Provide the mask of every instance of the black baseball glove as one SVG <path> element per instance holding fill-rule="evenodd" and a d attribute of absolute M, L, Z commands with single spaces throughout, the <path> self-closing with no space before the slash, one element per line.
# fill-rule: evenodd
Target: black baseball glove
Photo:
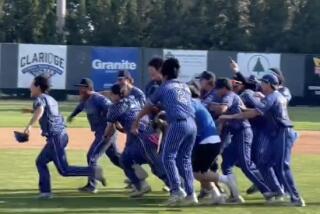
<path fill-rule="evenodd" d="M 14 131 L 14 134 L 15 138 L 19 143 L 23 143 L 29 141 L 29 135 L 25 133 L 16 131 Z"/>

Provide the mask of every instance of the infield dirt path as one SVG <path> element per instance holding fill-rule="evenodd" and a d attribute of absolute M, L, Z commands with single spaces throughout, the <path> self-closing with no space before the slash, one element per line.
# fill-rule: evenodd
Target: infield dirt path
<path fill-rule="evenodd" d="M 40 129 L 33 129 L 32 132 L 31 137 L 29 142 L 25 144 L 20 144 L 15 141 L 13 134 L 13 130 L 20 130 L 22 129 L 8 128 L 0 128 L 0 149 L 18 149 L 42 148 L 45 143 L 45 139 L 40 136 Z M 320 132 L 306 131 L 299 132 L 300 137 L 294 148 L 294 154 L 320 154 Z M 87 128 L 69 128 L 68 132 L 70 140 L 69 141 L 69 149 L 78 150 L 87 150 L 89 147 L 93 139 L 93 133 Z M 123 148 L 125 140 L 125 136 L 119 133 L 117 144 L 120 152 Z"/>

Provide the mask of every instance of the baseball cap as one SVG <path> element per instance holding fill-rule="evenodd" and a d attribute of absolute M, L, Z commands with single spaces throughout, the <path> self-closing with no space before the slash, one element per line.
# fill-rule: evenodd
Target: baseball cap
<path fill-rule="evenodd" d="M 270 68 L 269 70 L 278 78 L 279 82 L 279 84 L 282 84 L 284 82 L 284 78 L 283 73 L 279 68 Z"/>
<path fill-rule="evenodd" d="M 267 83 L 271 85 L 279 85 L 279 79 L 273 74 L 267 74 L 263 76 L 261 80 L 262 82 Z"/>
<path fill-rule="evenodd" d="M 213 72 L 209 71 L 203 71 L 200 76 L 200 81 L 201 79 L 210 80 L 215 80 L 216 78 L 215 74 Z"/>
<path fill-rule="evenodd" d="M 226 78 L 220 78 L 216 80 L 215 88 L 218 89 L 227 88 L 228 90 L 232 90 L 233 86 L 232 88 L 232 83 L 230 79 Z"/>
<path fill-rule="evenodd" d="M 121 91 L 122 87 L 120 85 L 120 84 L 115 83 L 117 84 L 112 85 L 110 89 L 113 94 L 117 95 L 121 95 L 122 93 L 122 89 Z"/>
<path fill-rule="evenodd" d="M 120 70 L 118 73 L 118 78 L 120 78 L 131 79 L 132 77 L 130 72 L 126 70 Z"/>
<path fill-rule="evenodd" d="M 82 78 L 79 84 L 75 84 L 74 86 L 77 87 L 89 87 L 93 88 L 94 86 L 93 81 L 91 79 L 87 78 L 83 78 L 83 80 Z"/>

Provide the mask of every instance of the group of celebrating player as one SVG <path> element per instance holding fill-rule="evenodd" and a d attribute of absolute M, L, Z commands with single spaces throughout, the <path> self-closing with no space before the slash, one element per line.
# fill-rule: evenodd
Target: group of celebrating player
<path fill-rule="evenodd" d="M 85 111 L 95 138 L 87 154 L 88 167 L 70 166 L 67 161 L 65 150 L 68 143 L 65 122 L 59 112 L 57 102 L 47 94 L 49 87 L 49 80 L 44 76 L 37 76 L 31 84 L 31 96 L 35 99 L 32 112 L 33 116 L 25 131 L 29 135 L 32 126 L 39 120 L 43 136 L 47 138 L 47 143 L 39 155 L 36 162 L 39 174 L 40 198 L 51 198 L 50 176 L 47 165 L 52 160 L 62 176 L 88 176 L 88 184 L 78 190 L 84 192 L 97 193 L 96 181 L 106 185 L 102 170 L 97 164 L 99 158 L 105 153 L 114 165 L 120 168 L 127 177 L 126 181 L 132 188 L 131 197 L 140 197 L 152 190 L 146 181 L 147 174 L 141 166 L 148 163 L 153 174 L 163 181 L 171 195 L 164 205 L 173 206 L 187 206 L 201 204 L 245 203 L 240 195 L 233 169 L 237 165 L 254 185 L 248 189 L 248 193 L 259 191 L 268 203 L 283 203 L 286 196 L 290 196 L 290 206 L 306 206 L 296 188 L 290 167 L 291 151 L 297 135 L 288 116 L 287 105 L 291 98 L 289 90 L 283 86 L 284 78 L 280 70 L 272 69 L 258 81 L 254 76 L 246 77 L 240 72 L 237 64 L 233 59 L 230 63 L 234 79 L 222 78 L 216 79 L 215 74 L 206 70 L 199 76 L 187 83 L 179 81 L 180 64 L 176 58 L 164 59 L 155 57 L 149 62 L 148 67 L 151 81 L 146 87 L 145 94 L 135 86 L 129 71 L 119 71 L 118 80 L 108 92 L 102 94 L 95 92 L 93 83 L 89 78 L 82 79 L 78 86 L 81 100 L 79 104 L 68 118 L 69 123 L 80 112 Z M 117 132 L 126 134 L 126 143 L 123 151 L 120 155 L 116 148 Z M 201 193 L 197 196 L 194 187 L 194 178 L 201 183 Z M 220 175 L 217 158 L 221 155 L 222 161 Z M 221 183 L 228 188 L 229 195 L 227 198 Z"/>

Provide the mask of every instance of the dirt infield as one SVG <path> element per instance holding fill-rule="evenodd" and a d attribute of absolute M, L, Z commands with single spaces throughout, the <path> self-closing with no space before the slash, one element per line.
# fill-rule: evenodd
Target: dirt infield
<path fill-rule="evenodd" d="M 0 149 L 18 149 L 42 148 L 45 142 L 44 138 L 40 137 L 40 129 L 34 129 L 29 142 L 25 144 L 20 144 L 15 141 L 13 134 L 13 130 L 20 130 L 22 129 L 6 128 L 0 128 Z M 299 133 L 300 137 L 294 148 L 294 154 L 320 154 L 320 137 L 320 132 L 303 131 Z M 69 128 L 68 133 L 70 138 L 69 145 L 69 149 L 80 150 L 87 150 L 89 147 L 93 139 L 93 135 L 88 128 Z M 117 141 L 118 148 L 121 152 L 125 141 L 125 135 L 120 134 Z"/>

